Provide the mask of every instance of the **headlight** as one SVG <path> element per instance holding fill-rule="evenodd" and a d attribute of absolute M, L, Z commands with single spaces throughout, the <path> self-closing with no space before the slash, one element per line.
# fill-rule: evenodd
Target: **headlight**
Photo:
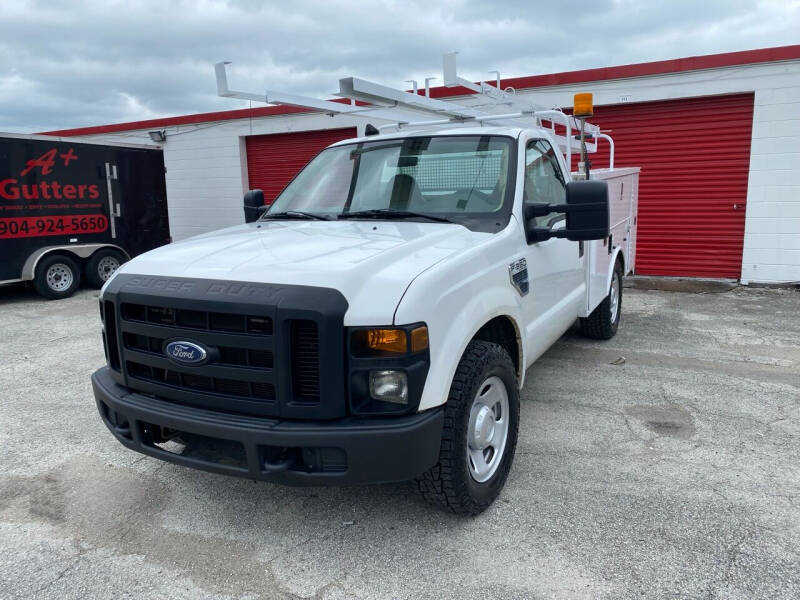
<path fill-rule="evenodd" d="M 376 370 L 369 373 L 369 386 L 370 396 L 376 400 L 398 404 L 406 405 L 408 402 L 408 382 L 406 373 L 404 371 L 392 370 Z"/>
<path fill-rule="evenodd" d="M 355 327 L 349 330 L 348 377 L 349 408 L 352 415 L 395 415 L 412 413 L 418 408 L 430 364 L 429 338 L 427 326 L 421 322 L 400 326 L 376 327 Z"/>

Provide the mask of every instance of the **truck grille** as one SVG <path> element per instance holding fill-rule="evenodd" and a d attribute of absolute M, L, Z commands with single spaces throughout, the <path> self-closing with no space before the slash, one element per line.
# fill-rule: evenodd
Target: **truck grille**
<path fill-rule="evenodd" d="M 271 335 L 273 328 L 273 321 L 269 317 L 171 308 L 129 303 L 123 303 L 122 308 L 123 319 L 157 324 L 177 326 L 182 328 L 214 331 L 247 333 Z"/>
<path fill-rule="evenodd" d="M 276 286 L 178 278 L 148 278 L 119 274 L 104 292 L 102 310 L 105 326 L 105 341 L 109 363 L 119 382 L 135 391 L 176 403 L 219 411 L 268 417 L 319 419 L 342 417 L 346 414 L 343 316 L 346 308 L 343 298 L 333 290 L 295 286 Z M 205 358 L 196 364 L 178 362 L 168 356 L 164 349 L 172 342 L 187 342 L 205 349 Z M 321 365 L 322 355 L 329 364 Z"/>
<path fill-rule="evenodd" d="M 291 324 L 292 371 L 295 396 L 303 402 L 319 402 L 320 392 L 319 359 L 319 338 L 317 325 L 314 321 L 302 320 L 294 320 Z"/>
<path fill-rule="evenodd" d="M 225 365 L 251 367 L 269 369 L 273 368 L 273 356 L 271 351 L 223 346 L 218 346 L 219 358 L 215 363 Z M 166 339 L 159 337 L 153 337 L 125 332 L 123 338 L 125 348 L 160 355 L 163 351 L 163 347 Z"/>
<path fill-rule="evenodd" d="M 267 383 L 259 383 L 182 373 L 177 371 L 155 367 L 127 360 L 126 365 L 129 376 L 135 378 L 154 382 L 162 385 L 236 397 L 275 400 L 275 394 L 274 385 Z"/>
<path fill-rule="evenodd" d="M 271 316 L 200 310 L 127 302 L 120 304 L 120 326 L 125 369 L 131 387 L 189 403 L 204 399 L 203 405 L 218 405 L 222 401 L 238 412 L 273 415 L 277 411 L 274 379 L 273 320 Z M 167 342 L 178 339 L 199 343 L 209 351 L 208 363 L 199 366 L 175 364 L 164 354 L 164 347 Z"/>

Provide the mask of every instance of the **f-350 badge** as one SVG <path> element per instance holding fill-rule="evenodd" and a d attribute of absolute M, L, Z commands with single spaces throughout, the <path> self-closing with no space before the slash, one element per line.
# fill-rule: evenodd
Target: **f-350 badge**
<path fill-rule="evenodd" d="M 508 270 L 511 283 L 521 296 L 527 295 L 529 291 L 529 281 L 526 258 L 522 258 L 509 264 Z"/>

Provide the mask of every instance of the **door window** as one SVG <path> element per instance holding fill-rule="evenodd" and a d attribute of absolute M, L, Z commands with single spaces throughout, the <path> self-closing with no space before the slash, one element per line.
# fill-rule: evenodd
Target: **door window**
<path fill-rule="evenodd" d="M 526 147 L 525 167 L 524 203 L 533 203 L 564 204 L 566 196 L 566 185 L 554 150 L 548 141 L 541 140 L 531 140 Z M 536 227 L 550 227 L 558 221 L 565 218 L 565 213 L 558 213 L 554 212 L 547 215 L 535 218 Z"/>

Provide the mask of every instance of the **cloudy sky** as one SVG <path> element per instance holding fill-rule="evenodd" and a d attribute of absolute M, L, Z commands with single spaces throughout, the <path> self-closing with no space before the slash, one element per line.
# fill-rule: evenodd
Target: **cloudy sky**
<path fill-rule="evenodd" d="M 800 0 L 675 0 L 671 2 L 644 0 L 506 0 L 422 0 L 393 1 L 345 0 L 263 2 L 252 0 L 78 2 L 0 0 L 0 131 L 32 132 L 244 107 L 244 101 L 217 98 L 212 64 L 222 59 L 233 61 L 230 82 L 233 88 L 255 91 L 271 88 L 326 97 L 337 88 L 337 78 L 354 75 L 401 87 L 407 79 L 441 75 L 441 53 L 459 50 L 459 73 L 472 79 L 489 78 L 486 72 L 498 68 L 504 77 L 544 73 L 800 43 Z"/>

